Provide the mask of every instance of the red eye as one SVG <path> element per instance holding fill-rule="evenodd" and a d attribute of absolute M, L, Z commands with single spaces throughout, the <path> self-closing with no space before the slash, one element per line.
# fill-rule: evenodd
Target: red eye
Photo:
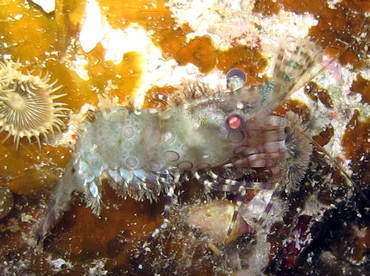
<path fill-rule="evenodd" d="M 243 120 L 239 115 L 235 114 L 234 114 L 228 117 L 226 121 L 226 124 L 229 130 L 236 131 L 240 130 L 241 129 L 243 124 Z"/>

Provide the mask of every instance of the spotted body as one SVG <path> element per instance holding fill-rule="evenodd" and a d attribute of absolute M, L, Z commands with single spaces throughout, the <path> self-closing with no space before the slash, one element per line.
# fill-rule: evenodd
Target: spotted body
<path fill-rule="evenodd" d="M 236 176 L 227 177 L 213 173 L 214 168 L 227 168 L 232 172 L 240 169 L 260 167 L 269 168 L 273 175 L 271 182 L 276 183 L 284 178 L 283 166 L 288 162 L 289 146 L 285 143 L 287 136 L 286 129 L 289 125 L 288 119 L 271 115 L 272 111 L 287 97 L 312 67 L 319 56 L 316 48 L 313 43 L 306 40 L 291 50 L 282 48 L 279 53 L 274 72 L 273 81 L 256 88 L 248 88 L 244 86 L 245 76 L 241 70 L 233 69 L 227 76 L 229 91 L 212 91 L 202 84 L 193 84 L 180 93 L 180 100 L 174 97 L 169 100 L 170 108 L 164 111 L 153 109 L 132 110 L 124 107 L 117 107 L 96 112 L 93 117 L 83 123 L 75 150 L 75 154 L 67 168 L 65 174 L 59 181 L 52 195 L 49 212 L 43 220 L 37 231 L 39 241 L 43 239 L 68 207 L 74 191 L 83 192 L 88 205 L 98 214 L 100 210 L 102 186 L 101 181 L 103 177 L 109 176 L 113 187 L 125 195 L 139 200 L 143 199 L 156 200 L 160 194 L 173 193 L 174 187 L 180 184 L 182 175 L 193 174 L 205 185 L 213 189 L 242 194 L 248 188 L 255 188 L 256 185 L 237 180 Z M 265 188 L 260 184 L 256 188 Z"/>

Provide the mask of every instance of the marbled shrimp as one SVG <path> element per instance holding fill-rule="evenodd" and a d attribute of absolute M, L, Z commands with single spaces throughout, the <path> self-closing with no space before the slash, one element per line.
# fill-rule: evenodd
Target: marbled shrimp
<path fill-rule="evenodd" d="M 292 93 L 312 78 L 311 73 L 321 57 L 321 49 L 307 39 L 298 42 L 288 40 L 278 49 L 272 80 L 258 87 L 245 87 L 246 77 L 242 70 L 235 68 L 227 72 L 227 91 L 213 90 L 201 83 L 191 83 L 183 91 L 178 91 L 168 99 L 168 106 L 167 110 L 147 109 L 136 110 L 124 107 L 116 107 L 96 112 L 93 116 L 82 124 L 74 154 L 62 177 L 58 182 L 51 196 L 47 213 L 41 221 L 36 230 L 37 239 L 41 243 L 68 208 L 73 194 L 77 191 L 83 194 L 87 204 L 98 215 L 101 208 L 102 178 L 109 176 L 112 187 L 127 196 L 140 200 L 156 200 L 162 194 L 174 199 L 174 191 L 188 175 L 198 178 L 200 184 L 212 189 L 236 194 L 239 199 L 236 205 L 241 205 L 247 189 L 273 189 L 278 182 L 281 187 L 294 187 L 303 175 L 309 162 L 310 148 L 309 142 L 300 142 L 299 136 L 302 129 L 295 119 L 292 124 L 288 117 L 272 116 L 272 111 Z M 271 179 L 266 183 L 240 180 L 240 173 L 257 166 L 271 170 Z M 169 218 L 169 207 L 165 206 L 163 225 L 153 233 L 151 237 L 167 226 Z M 226 173 L 215 173 L 221 169 Z M 231 233 L 233 221 L 228 231 Z"/>

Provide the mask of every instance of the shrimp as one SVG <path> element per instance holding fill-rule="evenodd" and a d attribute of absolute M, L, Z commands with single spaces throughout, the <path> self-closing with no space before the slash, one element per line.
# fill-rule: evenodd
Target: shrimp
<path fill-rule="evenodd" d="M 289 142 L 292 134 L 286 131 L 291 125 L 287 118 L 271 115 L 273 110 L 310 77 L 310 72 L 321 58 L 321 49 L 307 38 L 288 47 L 281 46 L 278 53 L 272 80 L 258 87 L 246 87 L 246 76 L 242 70 L 235 68 L 227 73 L 227 91 L 213 90 L 201 83 L 193 83 L 168 98 L 169 108 L 165 110 L 149 109 L 134 109 L 126 107 L 115 107 L 108 110 L 97 111 L 92 118 L 85 120 L 81 127 L 73 156 L 51 195 L 47 213 L 36 228 L 37 241 L 41 243 L 61 218 L 64 212 L 69 208 L 70 202 L 75 191 L 82 193 L 88 206 L 98 215 L 101 209 L 102 179 L 108 176 L 111 180 L 111 186 L 124 195 L 139 200 L 156 201 L 161 194 L 173 198 L 175 188 L 180 186 L 186 175 L 192 175 L 208 188 L 237 194 L 243 200 L 247 189 L 272 189 L 269 183 L 255 182 L 237 179 L 238 172 L 245 169 L 261 167 L 270 169 L 272 173 L 271 182 L 276 183 L 284 179 L 287 186 L 296 184 L 308 163 L 309 158 L 305 158 L 307 164 L 292 177 L 290 167 L 296 166 Z M 160 228 L 153 233 L 152 237 L 167 226 L 169 208 L 165 206 L 164 221 Z M 214 173 L 219 168 L 224 168 L 229 173 L 221 174 Z M 303 153 L 309 156 L 309 146 Z M 242 200 L 237 203 L 241 205 Z"/>

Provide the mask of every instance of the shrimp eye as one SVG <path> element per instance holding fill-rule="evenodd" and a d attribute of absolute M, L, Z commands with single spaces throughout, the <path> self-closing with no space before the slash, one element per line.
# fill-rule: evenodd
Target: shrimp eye
<path fill-rule="evenodd" d="M 243 118 L 240 116 L 236 114 L 232 114 L 226 119 L 226 123 L 227 127 L 230 131 L 239 131 L 243 126 Z"/>
<path fill-rule="evenodd" d="M 247 79 L 245 73 L 241 69 L 237 68 L 232 68 L 226 75 L 227 83 L 228 89 L 229 87 L 232 91 L 236 91 L 244 86 Z"/>

